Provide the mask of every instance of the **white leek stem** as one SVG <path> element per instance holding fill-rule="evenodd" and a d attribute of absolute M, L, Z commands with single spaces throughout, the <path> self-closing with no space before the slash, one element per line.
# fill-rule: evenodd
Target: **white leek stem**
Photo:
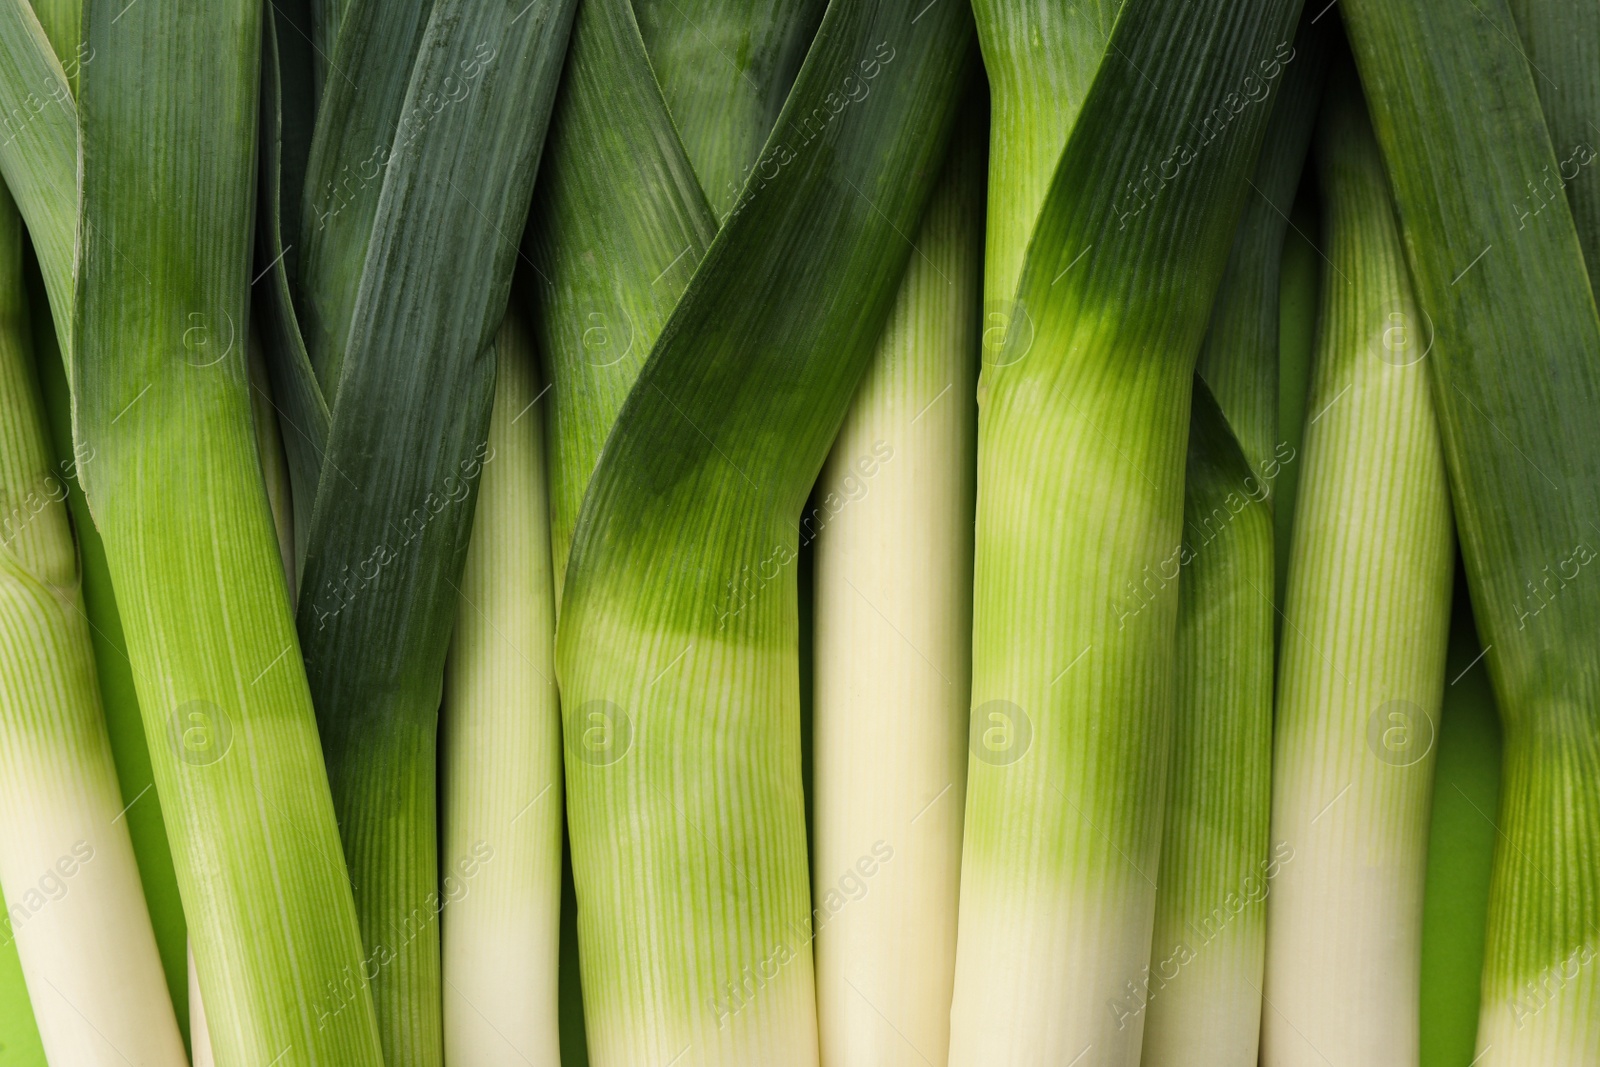
<path fill-rule="evenodd" d="M 1270 895 L 1262 1041 L 1264 1067 L 1416 1065 L 1422 910 L 1433 761 L 1450 613 L 1454 540 L 1444 461 L 1430 389 L 1426 330 L 1414 304 L 1389 187 L 1351 68 L 1333 77 L 1317 146 L 1326 210 L 1330 271 L 1326 274 L 1288 576 L 1274 751 L 1272 839 L 1282 862 Z"/>
<path fill-rule="evenodd" d="M 528 330 L 514 312 L 508 315 L 498 339 L 498 378 L 473 531 L 462 579 L 459 612 L 446 675 L 442 728 L 444 792 L 442 915 L 445 1055 L 450 1067 L 559 1066 L 558 971 L 563 801 L 560 715 L 553 662 L 554 606 L 541 395 Z"/>
<path fill-rule="evenodd" d="M 802 541 L 817 536 L 814 890 L 818 1006 L 822 1061 L 830 1067 L 914 1067 L 947 1062 L 967 760 L 975 430 L 982 258 L 982 140 L 962 134 L 928 209 L 894 309 L 819 481 L 820 500 L 802 521 Z"/>

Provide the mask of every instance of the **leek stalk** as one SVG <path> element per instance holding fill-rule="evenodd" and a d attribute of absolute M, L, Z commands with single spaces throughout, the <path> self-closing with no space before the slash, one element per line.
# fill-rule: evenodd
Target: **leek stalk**
<path fill-rule="evenodd" d="M 1594 962 L 1600 931 L 1600 775 L 1600 676 L 1593 667 L 1593 637 L 1600 628 L 1600 585 L 1589 580 L 1600 527 L 1600 433 L 1591 398 L 1600 394 L 1600 326 L 1583 249 L 1566 197 L 1551 196 L 1537 216 L 1523 218 L 1528 185 L 1560 170 L 1566 147 L 1553 144 L 1531 68 L 1506 4 L 1488 0 L 1463 8 L 1404 0 L 1341 4 L 1394 190 L 1410 272 L 1434 339 L 1429 361 L 1464 563 L 1475 615 L 1504 728 L 1504 763 L 1477 1044 L 1478 1067 L 1595 1062 L 1600 1040 L 1600 976 Z"/>
<path fill-rule="evenodd" d="M 1428 819 L 1450 612 L 1454 541 L 1445 469 L 1427 374 L 1427 334 L 1411 293 L 1388 185 L 1351 67 L 1345 63 L 1331 78 L 1316 149 L 1331 270 L 1324 278 L 1321 326 L 1308 401 L 1304 467 L 1296 504 L 1274 738 L 1272 836 L 1283 860 L 1270 896 L 1262 1054 L 1267 1067 L 1334 1062 L 1417 1063 L 1421 930 Z"/>
<path fill-rule="evenodd" d="M 83 66 L 78 115 L 83 149 L 82 238 L 71 370 L 78 442 L 96 453 L 82 473 L 126 620 L 128 648 L 192 937 L 213 1045 L 220 1063 L 378 1064 L 380 1046 L 362 970 L 359 934 L 297 646 L 254 435 L 245 358 L 259 6 L 229 2 L 185 12 L 162 0 L 126 9 L 92 0 L 86 9 L 86 39 L 96 58 Z M 53 265 L 41 248 L 47 283 Z"/>
<path fill-rule="evenodd" d="M 1051 49 L 1078 32 L 1077 59 L 1104 50 L 1046 188 L 1035 220 L 1029 180 L 991 175 L 989 283 L 1008 293 L 1012 261 L 1022 263 L 1002 333 L 985 346 L 980 402 L 973 652 L 973 752 L 969 767 L 950 1063 L 1135 1064 L 1139 1057 L 1144 1018 L 1120 1019 L 1115 1005 L 1149 964 L 1173 691 L 1177 586 L 1169 581 L 1140 609 L 1124 593 L 1178 549 L 1183 512 L 1183 460 L 1194 366 L 1275 91 L 1287 59 L 1298 3 L 1168 5 L 1127 0 L 1107 41 L 1069 29 L 1089 21 L 1077 10 L 1033 19 L 1019 9 L 980 9 L 980 35 L 997 100 L 995 138 L 1006 136 L 1007 91 L 1074 69 Z M 1029 236 L 1025 258 L 1000 234 L 996 214 L 1014 214 L 1004 232 Z"/>
<path fill-rule="evenodd" d="M 954 966 L 970 681 L 970 620 L 975 390 L 980 339 L 985 94 L 973 93 L 960 116 L 955 144 L 913 242 L 916 248 L 887 324 L 817 484 L 817 503 L 801 521 L 801 544 L 815 539 L 815 809 L 812 868 L 821 1062 L 840 1067 L 905 1067 L 946 1060 Z"/>
<path fill-rule="evenodd" d="M 452 1067 L 486 1067 L 510 1059 L 541 1067 L 561 1064 L 557 988 L 563 821 L 560 718 L 554 671 L 554 596 L 545 472 L 543 406 L 529 330 L 515 310 L 507 316 L 496 342 L 498 372 L 489 443 L 472 536 L 460 584 L 460 603 L 445 684 L 442 738 L 444 1055 Z"/>
<path fill-rule="evenodd" d="M 0 196 L 0 402 L 5 430 L 0 442 L 0 705 L 0 880 L 45 1054 L 54 1062 L 106 1066 L 135 1057 L 141 1063 L 179 1067 L 186 1061 L 140 883 L 102 711 L 63 482 L 53 468 L 35 374 L 23 269 L 21 220 L 9 196 Z"/>
<path fill-rule="evenodd" d="M 1185 514 L 1180 563 L 1173 744 L 1149 971 L 1116 1008 L 1124 1020 L 1145 1012 L 1144 1066 L 1241 1067 L 1257 1060 L 1265 937 L 1265 898 L 1280 860 L 1269 847 L 1274 631 L 1273 491 L 1277 478 L 1296 455 L 1283 447 L 1277 430 L 1280 272 L 1287 218 L 1313 128 L 1326 52 L 1314 27 L 1303 24 L 1294 44 L 1296 54 L 1277 99 L 1198 363 L 1185 482 Z"/>

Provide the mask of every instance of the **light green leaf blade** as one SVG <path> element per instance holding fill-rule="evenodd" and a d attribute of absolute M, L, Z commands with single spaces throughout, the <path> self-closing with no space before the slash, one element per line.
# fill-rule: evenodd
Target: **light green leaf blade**
<path fill-rule="evenodd" d="M 528 241 L 537 280 L 530 278 L 535 327 L 552 405 L 548 427 L 552 540 L 559 605 L 573 531 L 589 480 L 615 418 L 668 317 L 716 233 L 718 225 L 675 133 L 628 0 L 589 0 L 578 7 L 561 91 L 556 103 Z"/>
<path fill-rule="evenodd" d="M 975 0 L 974 9 L 991 89 L 992 107 L 989 184 L 991 205 L 986 231 L 986 311 L 991 345 L 1003 335 L 1012 318 L 1010 306 L 1028 243 L 1057 165 L 1106 50 L 1123 0 L 1029 0 Z"/>
<path fill-rule="evenodd" d="M 724 220 L 733 207 L 773 127 L 826 6 L 822 0 L 769 0 L 764 5 L 718 0 L 637 0 L 632 6 L 646 51 L 688 158 L 717 217 Z M 859 90 L 841 85 L 845 93 Z M 803 115 L 791 119 L 804 124 Z"/>

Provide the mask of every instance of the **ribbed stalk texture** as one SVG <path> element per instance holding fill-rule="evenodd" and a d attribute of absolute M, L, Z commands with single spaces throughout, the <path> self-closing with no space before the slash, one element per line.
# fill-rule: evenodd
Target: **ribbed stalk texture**
<path fill-rule="evenodd" d="M 1422 910 L 1429 810 L 1449 619 L 1453 556 L 1451 512 L 1443 456 L 1428 377 L 1428 331 L 1413 299 L 1389 187 L 1352 70 L 1346 63 L 1331 82 L 1317 145 L 1330 270 L 1326 274 L 1290 560 L 1274 744 L 1272 840 L 1283 858 L 1270 894 L 1262 1054 L 1264 1067 L 1310 1067 L 1315 1064 L 1416 1064 L 1419 1053 L 1418 1009 Z"/>
<path fill-rule="evenodd" d="M 1059 160 L 1105 51 L 1123 0 L 973 0 L 992 101 L 988 185 L 990 191 L 986 227 L 984 332 L 986 349 L 998 349 L 1013 318 L 1012 302 L 1030 238 Z"/>
<path fill-rule="evenodd" d="M 1559 197 L 1570 209 L 1593 289 L 1600 278 L 1600 182 L 1594 179 L 1592 168 L 1600 157 L 1600 135 L 1592 121 L 1600 109 L 1600 5 L 1564 0 L 1508 0 L 1535 84 L 1557 162 L 1526 175 L 1510 208 L 1520 229 L 1536 224 Z"/>
<path fill-rule="evenodd" d="M 472 537 L 460 585 L 461 602 L 446 672 L 442 718 L 442 931 L 445 1059 L 453 1067 L 489 1067 L 508 1062 L 547 1067 L 560 1065 L 557 984 L 564 795 L 561 772 L 561 726 L 554 666 L 554 604 L 544 443 L 545 405 L 527 325 L 513 310 L 497 338 L 497 387 Z"/>
<path fill-rule="evenodd" d="M 812 867 L 821 1058 L 830 1067 L 905 1067 L 946 1062 L 954 966 L 970 681 L 971 557 L 982 248 L 984 97 L 975 93 L 914 243 L 922 255 L 912 257 L 886 328 L 801 522 L 801 542 L 816 541 L 814 662 L 815 803 Z"/>

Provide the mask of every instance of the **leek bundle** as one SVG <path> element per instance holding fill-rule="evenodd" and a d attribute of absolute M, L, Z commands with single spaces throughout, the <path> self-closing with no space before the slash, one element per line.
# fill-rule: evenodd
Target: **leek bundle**
<path fill-rule="evenodd" d="M 1466 575 L 1504 730 L 1503 776 L 1485 958 L 1477 1058 L 1481 1066 L 1593 1062 L 1600 1037 L 1600 980 L 1592 963 L 1600 924 L 1600 777 L 1600 676 L 1593 667 L 1592 640 L 1600 624 L 1600 585 L 1587 581 L 1600 515 L 1600 426 L 1593 417 L 1593 397 L 1600 394 L 1600 330 L 1585 255 L 1566 196 L 1550 196 L 1536 217 L 1522 218 L 1529 183 L 1558 172 L 1571 147 L 1552 142 L 1532 67 L 1506 5 L 1492 0 L 1471 10 L 1423 3 L 1354 1 L 1342 6 L 1398 206 L 1408 266 L 1435 337 L 1429 360 Z"/>
<path fill-rule="evenodd" d="M 1274 744 L 1272 840 L 1284 853 L 1270 896 L 1262 1042 L 1263 1062 L 1286 1065 L 1350 1061 L 1417 1062 L 1422 903 L 1428 815 L 1449 622 L 1453 556 L 1451 515 L 1444 463 L 1428 378 L 1426 330 L 1411 293 L 1389 189 L 1349 65 L 1331 78 L 1317 148 L 1331 268 L 1324 278 L 1323 311 L 1308 400 L 1309 411 L 1290 562 Z"/>
<path fill-rule="evenodd" d="M 597 1067 L 1290 1067 L 1475 1055 L 1478 1067 L 1600 1063 L 1600 674 L 1590 666 L 1600 595 L 1588 574 L 1600 546 L 1600 234 L 1598 14 L 1557 0 L 1355 0 L 1303 13 L 1299 0 L 769 0 L 0 0 L 0 897 L 0 1065 L 159 1063 L 199 1067 L 552 1067 L 591 1058 Z M 1469 675 L 1495 693 L 1506 733 L 1501 781 Z M 1315 332 L 1296 282 L 1324 264 Z M 1428 827 L 1441 737 L 1452 789 Z M 1342 21 L 1355 58 L 1323 86 Z M 1452 587 L 1456 533 L 1469 597 Z"/>
<path fill-rule="evenodd" d="M 1194 364 L 1278 79 L 1289 56 L 1296 3 L 1161 5 L 1129 0 L 1107 39 L 1088 32 L 1092 19 L 1065 12 L 1035 20 L 997 5 L 980 11 L 980 35 L 995 91 L 997 143 L 1029 108 L 1004 96 L 1042 78 L 1075 80 L 1082 103 L 1048 183 L 992 164 L 989 272 L 1007 294 L 1015 262 L 1021 265 L 1003 334 L 985 347 L 980 400 L 973 646 L 973 753 L 969 769 L 950 1062 L 957 1065 L 1003 1062 L 1137 1061 L 1144 1019 L 1120 1019 L 1113 1008 L 1149 963 L 1171 713 L 1177 587 L 1168 581 L 1140 608 L 1122 603 L 1127 589 L 1177 551 L 1182 521 L 1184 448 Z M 1007 243 L 992 219 L 999 213 L 1023 216 L 1006 222 Z M 1132 182 L 1127 161 L 1150 161 Z M 1238 85 L 1261 99 L 1225 98 Z M 1027 257 L 1014 250 L 1026 234 Z"/>

